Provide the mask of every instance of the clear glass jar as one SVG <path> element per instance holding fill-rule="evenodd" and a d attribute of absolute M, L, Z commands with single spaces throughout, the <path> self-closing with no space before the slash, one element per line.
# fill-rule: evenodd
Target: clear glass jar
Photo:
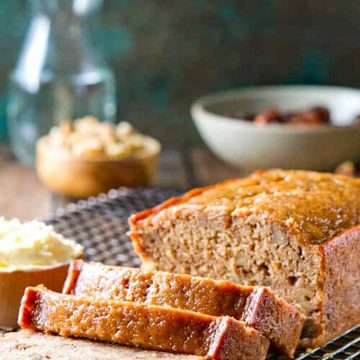
<path fill-rule="evenodd" d="M 114 75 L 104 61 L 99 51 L 93 46 L 90 26 L 94 23 L 94 14 L 101 4 L 101 0 L 32 0 L 32 20 L 17 65 L 10 78 L 10 88 L 8 108 L 8 122 L 10 137 L 14 152 L 21 161 L 29 165 L 33 165 L 35 156 L 35 145 L 38 138 L 47 133 L 51 127 L 66 119 L 72 119 L 92 114 L 102 120 L 114 121 L 116 113 L 116 100 Z"/>

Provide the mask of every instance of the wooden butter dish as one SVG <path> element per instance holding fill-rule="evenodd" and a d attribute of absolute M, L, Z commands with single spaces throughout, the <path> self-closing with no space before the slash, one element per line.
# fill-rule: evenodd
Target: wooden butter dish
<path fill-rule="evenodd" d="M 17 322 L 18 312 L 22 295 L 23 295 L 25 287 L 41 284 L 55 291 L 61 291 L 69 266 L 69 262 L 38 269 L 26 270 L 16 270 L 12 271 L 0 270 L 0 328 L 6 330 L 18 328 Z"/>

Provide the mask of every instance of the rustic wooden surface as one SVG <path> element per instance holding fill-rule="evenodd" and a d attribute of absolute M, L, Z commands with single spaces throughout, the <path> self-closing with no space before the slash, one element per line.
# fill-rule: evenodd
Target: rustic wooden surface
<path fill-rule="evenodd" d="M 14 360 L 36 359 L 63 360 L 81 360 L 85 359 L 100 360 L 111 360 L 115 359 L 132 360 L 197 360 L 204 359 L 203 357 L 181 354 L 173 354 L 166 352 L 142 350 L 138 348 L 122 346 L 117 344 L 111 344 L 81 339 L 76 339 L 42 334 L 40 333 L 34 334 L 23 331 L 0 335 L 0 351 L 1 359 Z"/>
<path fill-rule="evenodd" d="M 42 185 L 37 178 L 34 169 L 24 166 L 17 162 L 12 155 L 8 146 L 0 145 L 0 216 L 7 218 L 17 217 L 23 220 L 35 218 L 45 218 L 58 207 L 66 205 L 70 200 L 53 194 Z M 214 183 L 226 178 L 238 176 L 242 174 L 239 170 L 233 169 L 223 163 L 219 160 L 207 150 L 202 148 L 198 148 L 190 152 L 166 149 L 161 153 L 160 162 L 157 179 L 155 185 L 165 187 L 169 187 L 183 189 Z"/>

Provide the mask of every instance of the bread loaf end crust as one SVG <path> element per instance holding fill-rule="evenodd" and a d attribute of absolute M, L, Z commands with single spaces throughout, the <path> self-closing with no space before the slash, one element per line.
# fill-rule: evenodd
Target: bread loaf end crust
<path fill-rule="evenodd" d="M 74 292 L 78 278 L 82 270 L 83 264 L 83 260 L 79 259 L 77 260 L 72 260 L 69 267 L 67 276 L 65 280 L 64 285 L 62 292 L 64 294 L 74 294 Z"/>
<path fill-rule="evenodd" d="M 176 197 L 172 197 L 168 199 L 160 204 L 152 208 L 141 211 L 130 216 L 128 220 L 129 230 L 127 234 L 132 240 L 135 252 L 139 255 L 140 259 L 145 263 L 147 263 L 147 270 L 151 270 L 153 268 L 151 265 L 151 258 L 147 254 L 145 250 L 144 244 L 142 242 L 141 231 L 141 227 L 142 226 L 138 227 L 138 223 L 150 218 L 163 210 L 172 206 L 180 204 L 185 202 L 192 198 L 201 194 L 208 190 L 213 189 L 216 185 L 210 185 L 205 187 L 195 188 L 187 192 L 181 196 Z M 222 186 L 228 183 L 235 182 L 237 179 L 229 179 L 218 185 L 218 186 Z"/>
<path fill-rule="evenodd" d="M 104 265 L 99 263 L 88 263 L 84 262 L 76 283 L 70 281 L 74 287 L 67 289 L 67 293 L 78 295 L 134 302 L 151 305 L 169 306 L 175 308 L 197 312 L 214 316 L 230 316 L 243 321 L 249 325 L 254 327 L 268 337 L 274 346 L 291 357 L 297 346 L 304 320 L 298 311 L 268 289 L 264 288 L 238 285 L 228 281 L 197 277 L 193 277 L 185 274 L 177 274 L 158 271 L 144 271 L 137 268 L 130 268 Z M 69 271 L 69 278 L 75 277 Z"/>
<path fill-rule="evenodd" d="M 305 319 L 301 314 L 283 300 L 274 295 L 269 289 L 262 287 L 255 287 L 255 289 L 250 295 L 247 300 L 243 316 L 241 320 L 258 330 L 271 339 L 273 343 L 289 357 L 293 358 L 297 345 L 298 345 Z M 281 328 L 277 325 L 281 323 Z"/>
<path fill-rule="evenodd" d="M 66 337 L 71 336 L 111 342 L 150 349 L 206 356 L 220 360 L 264 360 L 270 341 L 258 331 L 237 320 L 230 318 L 215 317 L 193 312 L 165 307 L 140 304 L 122 301 L 80 297 L 75 295 L 61 294 L 49 291 L 42 287 L 28 288 L 22 311 L 22 325 L 26 328 L 32 328 L 45 332 L 52 332 Z M 31 325 L 27 319 L 32 318 Z"/>
<path fill-rule="evenodd" d="M 31 287 L 27 287 L 22 298 L 20 307 L 19 309 L 18 324 L 21 328 L 29 330 L 36 331 L 36 328 L 34 324 L 32 319 L 33 311 L 35 307 L 38 296 L 38 292 L 35 288 Z"/>
<path fill-rule="evenodd" d="M 360 225 L 359 225 L 345 231 L 341 234 L 321 246 L 323 257 L 323 272 L 324 312 L 324 335 L 317 345 L 321 346 L 350 328 L 360 323 Z"/>
<path fill-rule="evenodd" d="M 242 322 L 237 321 L 230 317 L 225 316 L 217 319 L 216 329 L 211 343 L 207 355 L 208 356 L 213 359 L 224 360 L 235 359 L 239 360 L 260 359 L 265 359 L 268 351 L 270 342 L 265 336 L 261 335 L 254 329 L 244 326 Z M 254 337 L 250 335 L 254 333 Z"/>

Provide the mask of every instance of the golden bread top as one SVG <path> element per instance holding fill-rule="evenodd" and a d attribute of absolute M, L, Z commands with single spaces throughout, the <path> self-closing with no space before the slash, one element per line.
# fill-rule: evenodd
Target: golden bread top
<path fill-rule="evenodd" d="M 305 171 L 296 171 L 273 170 L 264 172 L 257 172 L 243 179 L 231 180 L 217 185 L 188 200 L 188 203 L 209 206 L 224 205 L 235 215 L 254 213 L 265 213 L 270 215 L 278 221 L 285 223 L 291 223 L 306 235 L 308 241 L 312 243 L 320 243 L 333 237 L 340 232 L 350 227 L 360 223 L 360 179 L 327 173 L 321 173 Z"/>
<path fill-rule="evenodd" d="M 270 218 L 277 223 L 290 227 L 303 235 L 303 240 L 312 244 L 319 244 L 332 238 L 344 230 L 360 223 L 360 179 L 335 174 L 293 170 L 271 170 L 256 172 L 245 178 L 229 180 L 206 188 L 193 190 L 178 199 L 172 199 L 155 209 L 135 215 L 129 222 L 136 222 L 160 211 L 164 208 L 190 206 L 194 208 L 207 208 L 220 207 L 233 217 L 244 217 L 254 214 L 258 214 Z"/>

